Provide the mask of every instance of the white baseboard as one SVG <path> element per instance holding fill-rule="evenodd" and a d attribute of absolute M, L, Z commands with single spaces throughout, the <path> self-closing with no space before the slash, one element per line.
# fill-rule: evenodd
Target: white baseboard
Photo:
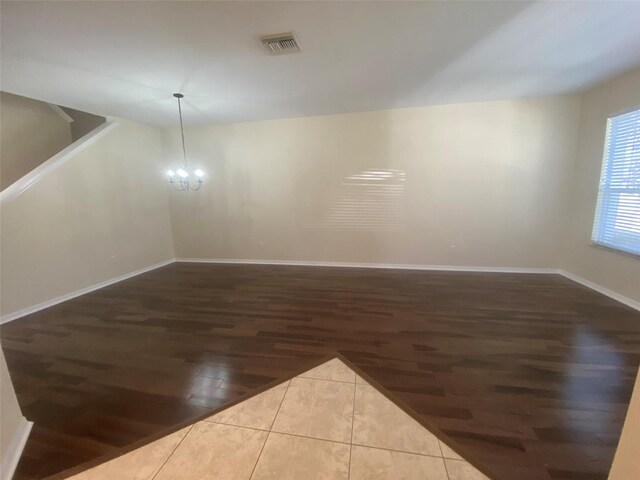
<path fill-rule="evenodd" d="M 134 271 L 49 300 L 27 308 L 1 316 L 0 325 L 79 296 L 167 265 L 175 262 L 194 263 L 236 264 L 279 265 L 353 268 L 370 268 L 439 271 L 470 272 L 503 273 L 552 274 L 559 274 L 635 309 L 640 311 L 640 302 L 636 301 L 588 280 L 566 271 L 554 268 L 504 267 L 466 266 L 406 264 L 371 263 L 337 262 L 273 260 L 242 259 L 177 258 L 166 260 L 157 264 Z"/>
<path fill-rule="evenodd" d="M 530 273 L 541 274 L 558 273 L 557 269 L 551 268 L 486 267 L 484 266 L 461 266 L 439 265 L 407 264 L 371 263 L 339 262 L 309 261 L 271 260 L 247 259 L 214 259 L 192 258 L 177 258 L 175 262 L 196 263 L 240 264 L 277 265 L 302 266 L 337 267 L 352 268 L 372 268 L 393 269 L 416 270 L 447 271 L 470 272 L 505 273 Z"/>
<path fill-rule="evenodd" d="M 0 316 L 0 325 L 14 320 L 24 316 L 52 306 L 74 298 L 99 289 L 130 278 L 170 264 L 176 261 L 172 258 L 162 262 L 101 282 L 40 303 L 8 314 Z"/>
<path fill-rule="evenodd" d="M 640 302 L 627 297 L 596 283 L 590 281 L 572 273 L 559 269 L 557 273 L 573 281 L 607 296 L 636 310 L 640 311 Z"/>
<path fill-rule="evenodd" d="M 240 264 L 275 265 L 308 266 L 358 268 L 371 268 L 394 269 L 442 271 L 471 272 L 502 273 L 554 274 L 558 274 L 583 285 L 605 295 L 630 307 L 640 311 L 640 302 L 633 300 L 607 288 L 566 271 L 555 268 L 503 267 L 468 266 L 434 265 L 410 264 L 366 263 L 344 262 L 300 261 L 277 260 L 241 259 L 218 259 L 196 258 L 176 258 L 176 262 L 195 263 Z"/>
<path fill-rule="evenodd" d="M 6 451 L 5 455 L 0 466 L 0 478 L 3 480 L 11 480 L 15 471 L 31 430 L 33 423 L 22 417 L 20 425 L 9 446 Z"/>

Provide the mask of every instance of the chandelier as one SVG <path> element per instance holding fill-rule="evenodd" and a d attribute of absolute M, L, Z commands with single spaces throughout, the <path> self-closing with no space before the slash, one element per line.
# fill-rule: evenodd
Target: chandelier
<path fill-rule="evenodd" d="M 175 168 L 171 168 L 166 171 L 170 185 L 175 189 L 181 191 L 185 191 L 190 190 L 195 191 L 200 189 L 203 183 L 204 171 L 198 168 L 194 170 L 190 170 L 187 162 L 182 114 L 181 105 L 181 99 L 185 96 L 180 93 L 174 93 L 173 95 L 176 99 L 177 97 L 180 122 L 181 136 L 182 140 L 183 160 L 182 165 Z"/>

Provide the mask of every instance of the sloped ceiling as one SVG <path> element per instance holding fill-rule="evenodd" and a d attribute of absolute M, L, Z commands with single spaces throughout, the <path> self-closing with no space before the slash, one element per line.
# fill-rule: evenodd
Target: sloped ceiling
<path fill-rule="evenodd" d="M 576 92 L 640 65 L 640 2 L 167 2 L 1 2 L 2 24 L 1 82 L 3 90 L 101 115 L 113 115 L 152 125 L 173 125 L 177 120 L 173 91 L 185 93 L 185 118 L 187 123 L 218 123 L 325 114 L 444 103 L 494 100 Z M 285 56 L 269 56 L 262 50 L 257 35 L 295 30 L 302 46 L 302 53 Z"/>

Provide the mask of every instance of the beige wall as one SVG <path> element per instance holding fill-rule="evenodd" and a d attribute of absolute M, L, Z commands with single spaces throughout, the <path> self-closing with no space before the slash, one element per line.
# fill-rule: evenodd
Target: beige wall
<path fill-rule="evenodd" d="M 106 118 L 66 107 L 61 107 L 63 111 L 69 115 L 74 121 L 70 124 L 72 139 L 74 142 L 101 125 L 106 122 Z"/>
<path fill-rule="evenodd" d="M 7 453 L 11 453 L 10 448 L 15 441 L 26 421 L 23 416 L 17 401 L 4 356 L 0 348 L 0 463 L 2 470 L 0 473 L 0 478 L 5 478 L 5 468 L 9 462 Z"/>
<path fill-rule="evenodd" d="M 612 467 L 609 476 L 609 480 L 636 480 L 640 478 L 640 461 L 638 457 L 640 450 L 640 371 L 639 369 L 634 390 L 629 406 L 625 422 Z"/>
<path fill-rule="evenodd" d="M 7 314 L 77 290 L 173 258 L 173 249 L 166 186 L 162 178 L 159 129 L 122 121 L 120 125 L 90 145 L 15 199 L 1 207 L 1 313 Z"/>
<path fill-rule="evenodd" d="M 294 260 L 507 267 L 556 267 L 566 190 L 577 139 L 580 108 L 579 97 L 567 96 L 528 100 L 465 104 L 191 128 L 186 130 L 187 152 L 194 166 L 201 166 L 209 175 L 202 190 L 196 193 L 173 192 L 170 199 L 176 257 Z M 167 161 L 180 158 L 178 130 L 166 130 L 164 136 Z"/>
<path fill-rule="evenodd" d="M 0 91 L 0 189 L 4 189 L 33 169 L 72 143 L 70 124 L 52 110 L 46 103 Z"/>
<path fill-rule="evenodd" d="M 594 246 L 590 242 L 602 163 L 607 118 L 612 114 L 634 106 L 640 106 L 640 68 L 632 72 L 604 84 L 586 93 L 583 97 L 583 103 L 578 151 L 575 163 L 572 168 L 571 196 L 569 200 L 565 241 L 565 248 L 561 261 L 561 267 L 568 271 L 639 302 L 640 300 L 640 258 Z"/>

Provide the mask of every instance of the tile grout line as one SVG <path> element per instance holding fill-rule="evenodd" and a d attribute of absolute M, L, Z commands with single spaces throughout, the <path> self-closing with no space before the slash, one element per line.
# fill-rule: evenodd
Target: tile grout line
<path fill-rule="evenodd" d="M 247 425 L 238 425 L 229 423 L 206 421 L 208 420 L 202 420 L 212 424 L 228 426 L 235 428 L 247 429 L 259 432 L 267 433 L 271 432 L 275 433 L 279 435 L 291 436 L 299 438 L 303 438 L 345 445 L 350 445 L 350 443 L 342 441 L 316 437 L 274 430 L 269 430 L 246 426 Z M 370 447 L 372 448 L 376 448 L 383 449 L 378 447 Z M 402 452 L 405 453 L 412 453 L 410 452 Z M 428 455 L 422 455 L 424 456 L 430 456 Z M 421 455 L 423 454 L 416 454 Z"/>
<path fill-rule="evenodd" d="M 354 395 L 354 413 L 352 417 L 352 434 L 351 442 L 346 442 L 338 440 L 316 437 L 312 436 L 274 430 L 273 428 L 282 404 L 284 400 L 284 395 L 281 401 L 273 421 L 268 430 L 260 428 L 243 425 L 239 425 L 206 419 L 202 420 L 207 422 L 230 426 L 238 428 L 250 429 L 255 431 L 276 433 L 280 435 L 290 436 L 347 445 L 352 445 L 367 448 L 407 454 L 433 458 L 438 458 L 456 460 L 446 457 L 442 454 L 442 449 L 438 443 L 438 448 L 441 454 L 428 454 L 405 450 L 381 447 L 357 443 L 353 443 L 353 434 L 355 411 L 355 393 Z M 353 384 L 355 392 L 358 385 L 371 386 L 367 384 Z M 312 379 L 303 377 L 310 380 L 326 380 L 324 379 Z M 285 397 L 289 388 L 289 384 L 285 392 Z M 429 433 L 433 435 L 428 429 L 422 427 Z M 335 382 L 338 383 L 352 383 L 350 382 Z M 463 459 L 461 461 L 467 461 Z"/>
<path fill-rule="evenodd" d="M 442 459 L 447 477 L 450 480 L 445 458 L 439 440 L 438 443 L 439 456 L 380 447 L 368 445 L 354 444 L 353 439 L 355 420 L 355 411 L 357 390 L 358 384 L 356 375 L 354 371 L 354 382 L 348 382 L 323 378 L 304 377 L 300 376 L 292 378 L 288 383 L 285 391 L 282 397 L 275 415 L 268 430 L 252 427 L 221 422 L 217 422 L 206 419 L 203 421 L 240 428 L 250 429 L 255 431 L 266 432 L 267 435 L 255 463 L 249 479 L 252 479 L 271 432 L 277 433 L 281 435 L 290 436 L 346 445 L 349 445 L 348 479 L 351 479 L 351 466 L 353 446 L 357 446 L 379 450 L 433 458 L 438 458 Z M 351 438 L 349 443 L 310 436 L 284 432 L 279 432 L 272 430 L 275 424 L 291 384 L 294 378 L 312 380 L 316 380 L 353 385 L 352 421 L 351 430 Z M 156 473 L 151 480 L 154 480 L 191 430 L 195 424 L 194 424 L 176 446 Z M 361 384 L 367 386 L 367 383 Z"/>
<path fill-rule="evenodd" d="M 355 415 L 356 395 L 357 387 L 355 373 L 354 371 L 354 396 L 353 401 L 352 416 L 351 435 L 349 449 L 349 455 L 348 476 L 348 480 L 352 479 L 351 478 L 351 463 L 352 459 L 353 441 L 354 423 L 355 419 Z"/>
<path fill-rule="evenodd" d="M 380 447 L 355 443 L 351 445 L 367 448 L 387 451 L 406 454 L 420 456 L 424 457 L 444 459 L 445 457 L 414 452 L 389 448 Z"/>
<path fill-rule="evenodd" d="M 189 428 L 185 435 L 183 436 L 175 447 L 167 457 L 160 467 L 156 472 L 150 480 L 154 480 L 164 467 L 169 460 L 173 455 L 178 448 L 186 438 L 189 434 L 195 425 L 195 423 L 188 427 Z M 165 438 L 167 437 L 162 437 Z"/>
<path fill-rule="evenodd" d="M 309 377 L 303 376 L 299 376 L 294 378 L 308 379 L 311 380 L 315 380 L 328 381 L 337 383 L 350 384 L 354 384 L 354 382 L 348 381 L 337 380 L 333 379 L 321 378 Z"/>
<path fill-rule="evenodd" d="M 439 449 L 440 455 L 443 459 L 444 457 L 444 453 L 442 449 L 442 444 L 439 438 L 436 437 L 437 442 L 438 446 L 438 451 Z M 429 430 L 427 429 L 426 429 L 427 431 Z M 431 433 L 430 431 L 429 433 Z"/>
<path fill-rule="evenodd" d="M 293 379 L 290 379 L 288 383 L 277 410 L 275 415 L 272 421 L 268 432 L 255 463 L 250 476 L 249 479 L 250 480 L 252 479 L 255 472 L 260 459 L 272 430 L 274 424 L 280 411 L 281 407 L 288 392 L 290 386 Z"/>
<path fill-rule="evenodd" d="M 287 393 L 294 378 L 297 378 L 297 377 L 290 379 L 284 394 L 281 400 L 273 420 L 272 420 L 271 424 L 269 428 L 269 432 L 271 432 L 276 421 Z"/>
<path fill-rule="evenodd" d="M 393 452 L 419 456 L 447 460 L 445 459 L 466 462 L 466 460 L 455 459 L 447 457 L 427 454 L 403 450 L 375 446 L 356 443 L 350 443 L 342 441 L 316 437 L 286 432 L 269 430 L 220 422 L 208 422 L 220 425 L 230 426 L 236 428 L 247 429 L 259 432 L 268 433 L 272 432 L 281 435 L 314 440 L 324 442 L 335 443 L 349 446 L 351 445 L 360 447 L 373 449 Z"/>
<path fill-rule="evenodd" d="M 229 423 L 217 422 L 206 419 L 203 421 L 240 428 L 243 428 L 261 432 L 266 432 L 267 434 L 253 468 L 249 480 L 253 477 L 254 474 L 271 432 L 277 433 L 283 435 L 322 441 L 346 445 L 349 445 L 348 479 L 351 479 L 351 466 L 353 446 L 358 446 L 380 450 L 388 451 L 433 458 L 438 458 L 442 459 L 447 477 L 450 480 L 445 458 L 438 440 L 438 449 L 440 452 L 440 456 L 393 449 L 366 445 L 354 444 L 353 440 L 355 421 L 355 413 L 356 399 L 358 383 L 354 371 L 354 382 L 345 382 L 341 381 L 308 377 L 298 377 L 310 380 L 320 380 L 353 385 L 352 421 L 350 443 L 290 433 L 273 431 L 273 429 L 293 379 L 289 380 L 287 386 L 279 404 L 275 415 L 268 430 L 240 425 L 234 425 Z M 151 479 L 154 480 L 196 424 L 192 424 L 184 436 L 172 451 Z"/>
<path fill-rule="evenodd" d="M 275 414 L 268 429 L 238 425 L 213 420 L 214 416 L 199 420 L 204 422 L 252 430 L 267 433 L 256 460 L 250 476 L 249 480 L 253 479 L 258 464 L 267 442 L 272 432 L 280 435 L 290 436 L 334 443 L 338 444 L 349 445 L 349 450 L 348 473 L 347 480 L 351 480 L 351 471 L 353 447 L 356 446 L 373 449 L 432 458 L 438 458 L 442 459 L 444 466 L 446 478 L 451 480 L 446 463 L 447 457 L 445 457 L 440 440 L 436 438 L 439 454 L 433 455 L 414 452 L 354 443 L 355 416 L 355 412 L 358 384 L 366 387 L 371 385 L 365 383 L 359 384 L 357 381 L 359 377 L 354 371 L 354 382 L 348 382 L 323 378 L 303 377 L 299 376 L 291 378 L 287 383 L 285 390 L 282 396 Z M 290 388 L 292 381 L 296 378 L 315 381 L 327 381 L 336 383 L 349 384 L 353 385 L 352 420 L 350 441 L 348 443 L 337 440 L 332 440 L 305 435 L 283 432 L 279 432 L 273 429 Z M 186 432 L 162 463 L 157 470 L 149 480 L 155 480 L 198 422 L 196 422 L 189 426 Z M 426 431 L 432 435 L 430 431 L 423 426 Z M 462 459 L 462 462 L 468 463 L 466 460 Z"/>
<path fill-rule="evenodd" d="M 251 427 L 245 425 L 241 425 L 237 424 L 224 422 L 222 421 L 218 421 L 207 419 L 203 419 L 202 422 L 212 423 L 214 424 L 230 426 L 240 428 L 250 429 L 253 430 L 265 432 L 269 432 L 271 430 L 263 428 Z"/>
<path fill-rule="evenodd" d="M 332 440 L 324 438 L 312 437 L 307 435 L 303 435 L 285 432 L 275 430 L 271 432 L 279 435 L 292 436 L 292 437 L 308 439 L 324 442 L 334 443 L 349 446 L 350 443 L 342 441 L 336 440 Z"/>
<path fill-rule="evenodd" d="M 446 465 L 446 460 L 443 456 L 443 461 L 445 469 L 445 474 L 446 472 L 447 478 L 449 480 L 451 480 L 451 478 L 448 472 L 447 463 Z"/>

